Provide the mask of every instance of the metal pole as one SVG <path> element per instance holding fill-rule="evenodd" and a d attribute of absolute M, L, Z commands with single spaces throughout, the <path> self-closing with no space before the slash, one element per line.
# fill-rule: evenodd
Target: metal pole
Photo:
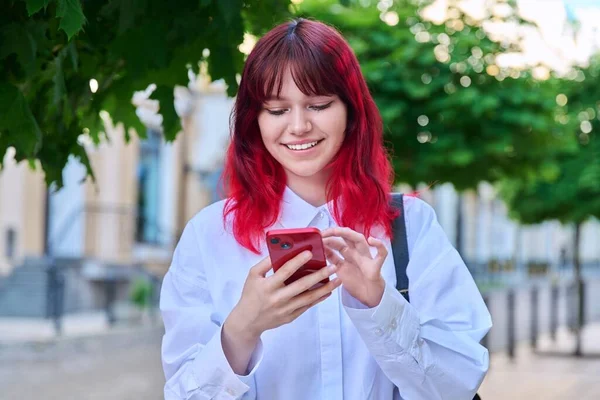
<path fill-rule="evenodd" d="M 113 327 L 116 321 L 116 318 L 114 310 L 114 303 L 116 296 L 116 281 L 113 277 L 108 277 L 105 283 L 105 292 L 106 302 L 105 307 L 107 319 L 109 326 Z"/>
<path fill-rule="evenodd" d="M 508 332 L 508 355 L 511 360 L 514 360 L 515 354 L 515 294 L 513 289 L 509 289 L 507 295 L 508 317 L 507 326 Z"/>
<path fill-rule="evenodd" d="M 577 299 L 576 322 L 576 339 L 575 356 L 580 357 L 583 355 L 582 346 L 582 330 L 584 326 L 585 322 L 585 285 L 583 280 L 580 276 L 576 283 L 576 287 L 579 289 L 576 292 Z"/>
<path fill-rule="evenodd" d="M 558 306 L 559 288 L 557 284 L 553 284 L 551 288 L 550 297 L 550 336 L 553 341 L 556 341 L 556 335 L 558 324 Z"/>
<path fill-rule="evenodd" d="M 159 305 L 159 295 L 160 297 L 159 288 L 160 283 L 159 280 L 156 276 L 152 275 L 151 278 L 151 292 L 149 304 L 150 314 L 152 323 L 156 325 L 157 319 L 157 313 Z"/>
<path fill-rule="evenodd" d="M 48 318 L 52 318 L 56 336 L 62 336 L 62 321 L 64 297 L 64 278 L 60 272 L 58 267 L 53 261 L 47 268 L 47 284 L 46 307 L 46 314 Z"/>
<path fill-rule="evenodd" d="M 531 295 L 530 300 L 531 310 L 530 329 L 530 343 L 533 350 L 536 350 L 537 346 L 537 342 L 539 329 L 539 312 L 538 314 L 539 293 L 538 288 L 534 286 L 531 289 Z"/>

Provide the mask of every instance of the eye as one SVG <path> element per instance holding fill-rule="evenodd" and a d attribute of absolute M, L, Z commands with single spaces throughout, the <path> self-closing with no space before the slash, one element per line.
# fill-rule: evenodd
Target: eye
<path fill-rule="evenodd" d="M 318 105 L 310 106 L 309 108 L 316 111 L 320 111 L 324 110 L 328 108 L 332 105 L 333 101 L 330 102 L 322 105 Z"/>
<path fill-rule="evenodd" d="M 287 109 L 282 109 L 274 110 L 266 109 L 266 110 L 270 115 L 279 116 L 284 114 L 286 110 Z"/>

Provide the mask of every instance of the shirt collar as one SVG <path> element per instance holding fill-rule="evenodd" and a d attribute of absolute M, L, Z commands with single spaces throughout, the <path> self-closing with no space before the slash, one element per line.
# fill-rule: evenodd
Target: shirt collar
<path fill-rule="evenodd" d="M 328 208 L 332 206 L 331 202 L 330 202 L 319 207 L 315 207 L 304 200 L 294 192 L 290 188 L 286 186 L 282 200 L 280 217 L 279 222 L 285 228 L 299 228 L 307 227 L 319 212 L 327 212 L 329 215 Z"/>

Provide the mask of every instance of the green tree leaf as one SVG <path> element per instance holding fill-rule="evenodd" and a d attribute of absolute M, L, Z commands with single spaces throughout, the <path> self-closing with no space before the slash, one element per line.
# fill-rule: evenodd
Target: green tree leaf
<path fill-rule="evenodd" d="M 299 6 L 298 15 L 322 20 L 338 28 L 354 49 L 368 85 L 381 113 L 384 124 L 384 137 L 391 150 L 397 181 L 412 184 L 450 181 L 459 190 L 473 188 L 481 181 L 495 182 L 506 176 L 551 175 L 547 167 L 548 155 L 573 145 L 574 137 L 566 133 L 570 128 L 557 126 L 555 122 L 557 79 L 540 82 L 533 80 L 529 71 L 523 71 L 518 78 L 497 79 L 487 74 L 486 68 L 494 63 L 494 57 L 506 49 L 486 35 L 480 22 L 469 19 L 458 7 L 456 18 L 465 25 L 461 31 L 452 30 L 445 24 L 436 25 L 424 20 L 420 12 L 427 2 L 409 0 L 393 2 L 388 10 L 398 14 L 399 23 L 392 27 L 381 20 L 381 12 L 373 1 L 368 7 L 364 2 L 352 2 L 350 7 L 340 7 L 339 0 L 304 0 Z M 437 60 L 440 52 L 447 53 L 447 61 Z M 426 34 L 427 40 L 418 39 L 419 33 Z M 455 7 L 456 1 L 450 1 L 448 6 Z M 518 51 L 518 43 L 513 46 Z"/>
<path fill-rule="evenodd" d="M 38 124 L 27 103 L 26 99 L 18 88 L 12 85 L 0 82 L 0 151 L 3 155 L 9 146 L 15 147 L 18 159 L 35 156 L 42 136 L 42 134 Z"/>
<path fill-rule="evenodd" d="M 4 26 L 0 26 L 0 60 L 3 60 L 12 54 L 16 55 L 17 60 L 22 70 L 27 77 L 35 71 L 36 50 L 37 52 L 36 42 L 29 32 L 26 25 L 22 25 L 17 23 L 10 23 Z"/>
<path fill-rule="evenodd" d="M 237 88 L 236 75 L 240 73 L 243 65 L 243 55 L 237 50 L 246 32 L 259 35 L 290 16 L 288 0 L 229 0 L 225 3 L 209 0 L 186 0 L 173 4 L 159 0 L 85 0 L 24 0 L 8 2 L 3 8 L 0 23 L 0 81 L 3 88 L 10 87 L 11 91 L 3 91 L 2 126 L 0 130 L 0 151 L 5 151 L 8 146 L 15 146 L 18 160 L 40 161 L 48 183 L 56 182 L 60 187 L 62 180 L 62 170 L 71 156 L 86 166 L 89 175 L 94 177 L 85 149 L 78 144 L 77 139 L 85 130 L 95 144 L 100 142 L 100 132 L 103 128 L 99 115 L 102 110 L 108 111 L 114 122 L 136 130 L 141 138 L 147 129 L 141 124 L 131 100 L 134 92 L 145 88 L 154 83 L 160 89 L 153 95 L 160 100 L 166 139 L 173 140 L 181 127 L 173 106 L 174 85 L 188 85 L 188 68 L 197 73 L 199 61 L 207 62 L 212 80 L 223 79 L 228 85 L 228 94 L 235 95 Z M 21 113 L 5 111 L 14 105 L 8 94 L 15 94 L 14 87 L 20 90 Z M 90 91 L 90 79 L 94 79 L 100 84 L 96 93 Z M 210 49 L 212 55 L 206 59 L 202 56 L 204 49 Z"/>
<path fill-rule="evenodd" d="M 564 125 L 579 142 L 575 151 L 568 149 L 546 153 L 551 163 L 546 165 L 542 174 L 531 177 L 512 177 L 504 179 L 500 185 L 502 195 L 509 206 L 512 216 L 526 224 L 535 224 L 551 219 L 557 219 L 565 223 L 581 223 L 591 217 L 600 217 L 600 121 L 597 117 L 597 106 L 600 99 L 600 89 L 597 84 L 597 80 L 600 75 L 600 54 L 591 59 L 590 65 L 580 71 L 589 77 L 580 82 L 565 80 L 556 86 L 557 92 L 566 94 L 569 100 L 568 105 L 562 110 L 568 114 L 571 122 Z M 579 123 L 580 119 L 588 122 L 591 129 L 586 134 L 582 131 Z"/>
<path fill-rule="evenodd" d="M 181 128 L 180 121 L 176 113 L 174 106 L 174 88 L 164 86 L 160 86 L 152 93 L 151 98 L 159 101 L 160 107 L 159 113 L 163 116 L 163 132 L 166 139 L 170 141 L 174 139 L 176 135 Z"/>
<path fill-rule="evenodd" d="M 66 33 L 69 40 L 77 33 L 81 31 L 86 20 L 82 10 L 80 0 L 56 0 L 57 2 L 56 17 L 60 19 L 59 29 L 63 30 Z"/>
<path fill-rule="evenodd" d="M 26 0 L 27 11 L 29 16 L 31 16 L 39 11 L 43 8 L 47 7 L 51 0 Z"/>

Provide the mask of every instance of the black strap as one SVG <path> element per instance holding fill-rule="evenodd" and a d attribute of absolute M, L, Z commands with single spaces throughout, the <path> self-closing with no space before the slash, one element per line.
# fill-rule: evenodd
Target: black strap
<path fill-rule="evenodd" d="M 407 273 L 407 268 L 409 261 L 406 225 L 405 220 L 403 198 L 403 194 L 393 193 L 392 196 L 392 205 L 399 211 L 399 215 L 394 220 L 392 224 L 392 233 L 393 237 L 392 244 L 392 250 L 396 272 L 396 287 L 401 293 L 407 301 L 410 301 L 408 290 L 409 284 Z"/>

